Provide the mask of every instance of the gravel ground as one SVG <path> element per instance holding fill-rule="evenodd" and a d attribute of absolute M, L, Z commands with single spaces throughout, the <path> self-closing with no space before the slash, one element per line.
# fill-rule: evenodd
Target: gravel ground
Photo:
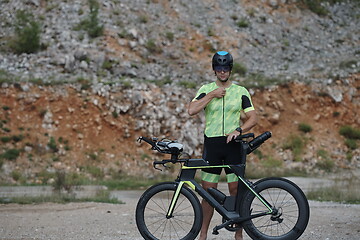
<path fill-rule="evenodd" d="M 0 240 L 28 240 L 32 239 L 41 240 L 105 240 L 112 239 L 131 240 L 142 239 L 137 230 L 134 215 L 136 204 L 138 199 L 142 192 L 140 191 L 122 191 L 117 193 L 119 198 L 126 204 L 110 204 L 87 202 L 89 203 L 78 203 L 60 204 L 48 203 L 32 205 L 24 205 L 12 204 L 0 205 Z M 356 240 L 360 239 L 360 205 L 338 204 L 340 203 L 310 201 L 311 215 L 309 224 L 305 232 L 300 239 L 305 240 Z M 218 236 L 210 235 L 209 240 L 222 239 L 232 239 L 233 233 L 226 230 L 221 230 Z M 213 226 L 221 222 L 220 216 L 216 213 L 212 222 Z M 250 239 L 245 233 L 245 240 Z"/>

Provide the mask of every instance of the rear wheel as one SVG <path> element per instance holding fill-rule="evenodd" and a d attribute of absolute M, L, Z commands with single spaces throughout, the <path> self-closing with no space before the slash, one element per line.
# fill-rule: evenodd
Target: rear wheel
<path fill-rule="evenodd" d="M 262 240 L 294 240 L 299 238 L 306 229 L 309 219 L 310 212 L 308 202 L 304 194 L 300 188 L 293 183 L 285 179 L 279 178 L 267 178 L 256 183 L 255 191 L 260 195 L 275 209 L 274 213 L 260 217 L 254 218 L 243 223 L 243 226 L 248 235 L 253 239 Z M 269 211 L 261 201 L 249 190 L 245 195 L 241 210 L 241 216 L 244 217 Z"/>
<path fill-rule="evenodd" d="M 167 219 L 166 215 L 172 200 L 174 194 L 179 183 L 162 183 L 149 188 L 142 196 L 137 204 L 136 213 L 136 222 L 139 231 L 144 238 L 153 240 L 158 239 L 162 239 L 166 240 L 175 239 L 192 240 L 196 238 L 200 230 L 202 222 L 202 209 L 199 200 L 192 191 L 185 187 L 183 187 L 180 193 L 173 213 L 171 217 Z"/>

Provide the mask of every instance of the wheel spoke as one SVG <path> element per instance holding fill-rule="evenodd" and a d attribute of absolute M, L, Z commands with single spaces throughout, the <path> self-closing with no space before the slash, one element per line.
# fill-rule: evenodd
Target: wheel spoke
<path fill-rule="evenodd" d="M 260 216 L 245 222 L 243 225 L 247 233 L 254 239 L 258 239 L 260 238 L 265 240 L 272 239 L 276 239 L 280 240 L 285 239 L 297 239 L 305 229 L 308 222 L 309 216 L 308 205 L 307 200 L 302 192 L 291 183 L 285 180 L 277 179 L 269 179 L 264 181 L 259 182 L 256 189 L 259 195 L 267 201 L 276 210 L 270 215 Z M 255 195 L 249 192 L 244 201 L 245 205 L 243 215 L 246 216 L 254 215 L 268 211 L 262 201 L 258 200 Z"/>

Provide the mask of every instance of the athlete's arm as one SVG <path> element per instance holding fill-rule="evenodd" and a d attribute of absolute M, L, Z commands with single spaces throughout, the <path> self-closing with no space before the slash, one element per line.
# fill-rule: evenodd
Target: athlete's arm
<path fill-rule="evenodd" d="M 246 115 L 247 119 L 243 125 L 241 126 L 242 130 L 243 133 L 248 131 L 252 129 L 257 123 L 258 120 L 256 111 L 254 110 L 253 110 L 246 113 L 245 112 L 245 117 Z M 235 130 L 234 131 L 229 134 L 228 133 L 227 139 L 227 143 L 228 143 L 234 139 L 241 134 L 239 132 Z"/>
<path fill-rule="evenodd" d="M 246 112 L 245 115 L 247 118 L 247 119 L 241 127 L 244 133 L 245 132 L 249 131 L 257 124 L 258 120 L 257 114 L 255 110 L 251 110 L 253 111 Z"/>
<path fill-rule="evenodd" d="M 205 108 L 208 103 L 214 98 L 220 98 L 224 97 L 226 92 L 225 88 L 221 87 L 212 91 L 207 94 L 204 93 L 204 95 L 202 98 L 201 94 L 199 95 L 197 100 L 190 102 L 189 106 L 188 107 L 188 113 L 191 117 L 192 116 L 198 113 Z"/>

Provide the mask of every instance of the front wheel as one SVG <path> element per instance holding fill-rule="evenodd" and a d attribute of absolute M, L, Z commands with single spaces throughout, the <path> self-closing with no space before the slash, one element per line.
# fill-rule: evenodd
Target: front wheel
<path fill-rule="evenodd" d="M 178 197 L 173 213 L 171 217 L 166 216 L 176 190 L 178 185 L 176 182 L 161 183 L 153 186 L 143 193 L 136 207 L 136 223 L 139 231 L 145 240 L 154 240 L 161 239 L 168 240 L 173 239 L 192 240 L 196 238 L 200 230 L 202 222 L 202 209 L 199 200 L 193 192 L 184 186 L 182 188 Z"/>
<path fill-rule="evenodd" d="M 255 191 L 271 205 L 275 211 L 271 214 L 251 219 L 243 223 L 243 226 L 248 235 L 253 239 L 262 240 L 294 240 L 299 238 L 305 230 L 308 223 L 310 214 L 309 205 L 306 197 L 300 188 L 290 181 L 282 178 L 269 178 L 258 181 L 255 185 Z M 241 216 L 245 217 L 269 211 L 261 201 L 251 191 L 247 191 L 243 199 L 243 203 L 241 209 Z"/>

